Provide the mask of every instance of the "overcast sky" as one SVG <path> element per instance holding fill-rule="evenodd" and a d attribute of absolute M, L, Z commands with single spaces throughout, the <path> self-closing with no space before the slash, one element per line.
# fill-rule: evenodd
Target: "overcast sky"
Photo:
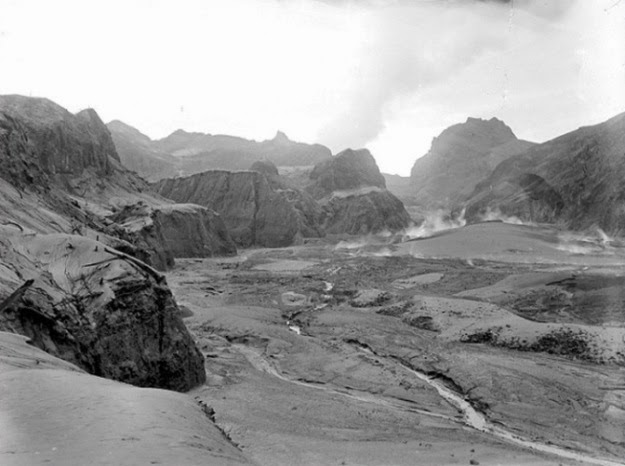
<path fill-rule="evenodd" d="M 347 147 L 369 147 L 383 171 L 407 175 L 415 159 L 427 152 L 432 138 L 448 126 L 472 116 L 503 119 L 520 138 L 541 142 L 583 125 L 597 123 L 625 110 L 625 0 L 523 0 L 501 1 L 459 0 L 118 0 L 0 0 L 0 94 L 15 93 L 47 97 L 74 112 L 86 107 L 94 107 L 105 121 L 121 119 L 157 139 L 177 129 L 237 135 L 255 139 L 271 138 L 279 128 L 292 139 L 327 144 L 335 153 Z"/>

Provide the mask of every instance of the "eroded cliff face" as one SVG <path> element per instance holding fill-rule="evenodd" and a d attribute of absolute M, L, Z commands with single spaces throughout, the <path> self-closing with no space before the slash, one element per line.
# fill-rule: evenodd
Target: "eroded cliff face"
<path fill-rule="evenodd" d="M 176 304 L 162 276 L 144 263 L 93 240 L 80 236 L 61 234 L 44 235 L 25 232 L 14 226 L 0 226 L 0 329 L 28 336 L 36 346 L 51 354 L 78 365 L 93 374 L 141 386 L 159 387 L 185 391 L 203 382 L 205 378 L 203 359 L 182 321 Z"/>
<path fill-rule="evenodd" d="M 252 171 L 231 172 L 223 171 L 209 171 L 188 177 L 163 180 L 154 185 L 158 193 L 177 202 L 191 202 L 211 208 L 219 213 L 235 243 L 243 248 L 255 245 L 267 247 L 280 247 L 290 245 L 305 237 L 318 237 L 323 234 L 318 227 L 319 207 L 311 198 L 298 190 L 272 184 L 263 173 Z"/>
<path fill-rule="evenodd" d="M 396 232 L 404 229 L 410 224 L 411 220 L 401 201 L 387 190 L 379 190 L 371 189 L 364 192 L 332 197 L 324 204 L 324 214 L 322 223 L 326 232 L 333 234 L 341 234 L 362 235 L 387 231 Z"/>
<path fill-rule="evenodd" d="M 625 191 L 622 186 L 625 175 L 625 113 L 600 124 L 581 128 L 542 144 L 534 146 L 525 152 L 500 163 L 489 177 L 477 185 L 466 204 L 466 216 L 469 221 L 479 220 L 486 210 L 497 210 L 508 216 L 515 216 L 527 222 L 555 223 L 569 229 L 582 230 L 599 227 L 609 234 L 625 235 Z"/>
<path fill-rule="evenodd" d="M 116 223 L 122 225 L 129 235 L 133 244 L 137 244 L 147 251 L 160 251 L 159 256 L 149 258 L 149 262 L 157 264 L 159 269 L 166 269 L 172 267 L 174 258 L 229 256 L 236 254 L 236 246 L 219 214 L 208 208 L 195 204 L 165 204 L 154 206 L 150 206 L 143 202 L 127 206 L 115 213 L 112 217 Z"/>

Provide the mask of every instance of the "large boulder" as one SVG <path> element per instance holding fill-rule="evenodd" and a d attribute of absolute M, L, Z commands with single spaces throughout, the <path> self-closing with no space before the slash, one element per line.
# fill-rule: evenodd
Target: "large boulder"
<path fill-rule="evenodd" d="M 583 230 L 599 227 L 609 234 L 625 235 L 625 191 L 622 184 L 625 179 L 625 114 L 621 114 L 603 123 L 579 129 L 531 148 L 524 152 L 500 163 L 490 176 L 477 185 L 466 203 L 466 216 L 468 221 L 479 221 L 488 211 L 497 211 L 507 216 L 514 216 L 524 221 L 554 223 L 570 229 Z"/>
<path fill-rule="evenodd" d="M 415 161 L 411 171 L 410 182 L 410 198 L 420 205 L 431 208 L 451 208 L 471 193 L 477 183 L 489 175 L 498 163 L 531 147 L 533 143 L 519 140 L 505 123 L 495 118 L 488 120 L 468 118 L 466 122 L 454 125 L 446 129 L 437 137 L 433 139 L 429 152 Z M 405 189 L 401 193 L 405 195 Z"/>
<path fill-rule="evenodd" d="M 276 247 L 288 246 L 306 237 L 320 237 L 323 233 L 318 226 L 320 211 L 319 206 L 306 194 L 286 186 L 278 185 L 258 171 L 248 171 L 232 172 L 215 170 L 180 178 L 162 180 L 154 185 L 158 193 L 177 202 L 190 202 L 206 206 L 218 212 L 236 244 L 243 247 L 253 246 Z"/>
<path fill-rule="evenodd" d="M 22 231 L 16 226 L 0 226 L 0 330 L 18 333 L 29 337 L 35 345 L 49 353 L 77 365 L 92 374 L 141 386 L 159 387 L 185 391 L 205 381 L 203 359 L 181 319 L 180 313 L 163 276 L 142 262 L 92 239 L 64 234 L 41 235 Z"/>

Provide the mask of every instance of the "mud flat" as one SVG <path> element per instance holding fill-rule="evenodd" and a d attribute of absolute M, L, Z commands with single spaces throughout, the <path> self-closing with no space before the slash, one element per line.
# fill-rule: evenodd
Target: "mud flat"
<path fill-rule="evenodd" d="M 549 229 L 490 223 L 428 239 L 396 245 L 384 242 L 363 245 L 356 250 L 323 243 L 280 249 L 245 250 L 240 260 L 209 259 L 180 261 L 167 278 L 178 301 L 193 314 L 185 320 L 206 356 L 207 382 L 191 394 L 215 410 L 215 420 L 248 457 L 260 464 L 595 464 L 616 465 L 625 457 L 625 398 L 622 329 L 623 316 L 624 256 L 620 248 L 599 248 L 586 256 L 558 249 L 558 233 Z M 589 304 L 601 298 L 603 312 Z M 456 241 L 463 243 L 454 257 Z"/>

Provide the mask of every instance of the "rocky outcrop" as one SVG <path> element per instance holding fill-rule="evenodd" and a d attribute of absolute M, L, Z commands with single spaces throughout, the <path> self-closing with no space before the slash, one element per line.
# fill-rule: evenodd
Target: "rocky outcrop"
<path fill-rule="evenodd" d="M 605 122 L 594 126 L 584 127 L 529 149 L 523 153 L 501 162 L 487 179 L 478 184 L 466 203 L 466 216 L 468 221 L 478 221 L 487 210 L 497 210 L 508 216 L 515 216 L 525 221 L 555 223 L 570 229 L 581 230 L 599 227 L 609 234 L 625 235 L 625 191 L 622 186 L 625 175 L 625 114 L 621 114 Z"/>
<path fill-rule="evenodd" d="M 384 178 L 376 164 L 375 160 L 367 149 L 357 150 L 347 149 L 336 156 L 315 166 L 309 175 L 311 182 L 305 189 L 315 198 L 319 199 L 329 195 L 336 191 L 352 190 L 367 186 L 382 188 L 386 187 Z"/>
<path fill-rule="evenodd" d="M 273 139 L 259 142 L 238 137 L 223 135 L 216 135 L 178 130 L 165 138 L 154 141 L 130 126 L 118 121 L 112 121 L 108 125 L 124 165 L 149 180 L 154 181 L 169 177 L 190 175 L 210 170 L 244 170 L 257 160 L 266 160 L 278 166 L 311 166 L 332 156 L 329 149 L 319 144 L 308 144 L 292 141 L 280 130 Z"/>
<path fill-rule="evenodd" d="M 5 130 L 7 121 L 23 134 L 27 133 L 27 140 L 23 138 L 21 142 L 42 170 L 51 176 L 80 175 L 88 169 L 99 175 L 110 175 L 119 163 L 119 159 L 113 143 L 104 124 L 93 110 L 89 109 L 74 115 L 58 105 L 47 99 L 25 97 L 17 95 L 0 96 L 0 111 L 3 115 Z"/>
<path fill-rule="evenodd" d="M 255 245 L 267 247 L 280 247 L 290 245 L 306 237 L 318 237 L 324 233 L 318 229 L 319 206 L 309 196 L 297 190 L 278 184 L 273 180 L 268 180 L 264 174 L 256 171 L 229 172 L 225 171 L 209 171 L 188 177 L 163 180 L 154 185 L 158 193 L 177 202 L 190 202 L 206 206 L 218 212 L 236 244 L 245 247 Z"/>
<path fill-rule="evenodd" d="M 24 232 L 18 226 L 3 226 L 0 230 L 0 330 L 27 335 L 38 348 L 79 366 L 92 374 L 142 386 L 187 390 L 205 380 L 203 359 L 181 320 L 177 306 L 163 276 L 142 262 L 88 238 L 63 234 L 44 235 Z"/>
<path fill-rule="evenodd" d="M 466 122 L 449 127 L 433 140 L 429 152 L 424 156 L 416 160 L 411 171 L 411 196 L 403 196 L 411 198 L 420 205 L 433 208 L 451 208 L 471 193 L 477 183 L 489 175 L 498 163 L 531 147 L 532 143 L 517 139 L 511 129 L 501 121 L 495 118 L 488 120 L 468 118 Z"/>
<path fill-rule="evenodd" d="M 385 230 L 396 231 L 406 228 L 410 223 L 410 218 L 401 201 L 385 188 L 385 180 L 371 154 L 366 150 L 353 151 L 348 149 L 329 160 L 315 166 L 309 176 L 309 183 L 306 188 L 323 208 L 322 227 L 327 233 L 364 234 L 381 232 Z"/>

